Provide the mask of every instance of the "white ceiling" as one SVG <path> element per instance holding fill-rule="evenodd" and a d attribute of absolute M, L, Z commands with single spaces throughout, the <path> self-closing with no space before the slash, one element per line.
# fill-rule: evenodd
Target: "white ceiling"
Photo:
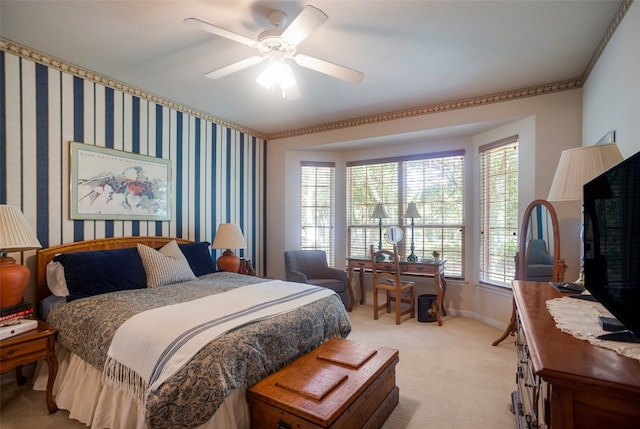
<path fill-rule="evenodd" d="M 159 0 L 95 0 L 73 1 L 0 0 L 0 35 L 4 38 L 127 84 L 266 135 L 354 118 L 534 86 L 581 77 L 619 6 L 621 1 L 572 0 L 528 1 L 408 1 L 308 0 L 330 18 L 297 47 L 299 52 L 355 69 L 365 73 L 364 81 L 356 85 L 293 65 L 302 95 L 301 100 L 287 101 L 254 83 L 262 64 L 216 80 L 204 78 L 205 73 L 256 54 L 253 48 L 199 30 L 183 23 L 184 18 L 195 17 L 254 39 L 261 31 L 272 27 L 266 17 L 272 8 L 284 11 L 291 21 L 307 3 L 298 1 L 202 0 L 163 1 Z"/>

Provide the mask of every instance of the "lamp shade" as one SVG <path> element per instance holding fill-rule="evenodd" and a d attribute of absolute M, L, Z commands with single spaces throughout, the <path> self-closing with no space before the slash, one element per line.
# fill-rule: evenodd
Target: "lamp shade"
<path fill-rule="evenodd" d="M 413 201 L 408 204 L 408 205 L 407 209 L 403 217 L 406 218 L 420 218 L 421 216 L 417 209 L 416 205 Z"/>
<path fill-rule="evenodd" d="M 583 185 L 623 160 L 621 153 L 615 143 L 607 143 L 570 149 L 563 151 L 555 173 L 548 197 L 548 201 L 562 201 L 583 200 Z"/>
<path fill-rule="evenodd" d="M 377 203 L 377 204 L 375 209 L 371 216 L 371 218 L 387 218 L 389 217 L 387 213 L 385 208 L 381 202 Z"/>
<path fill-rule="evenodd" d="M 219 269 L 230 272 L 238 272 L 240 268 L 240 258 L 234 255 L 233 251 L 230 249 L 246 248 L 246 243 L 241 230 L 237 224 L 226 223 L 219 225 L 212 247 L 216 249 L 226 249 L 222 256 L 217 259 L 217 265 Z"/>
<path fill-rule="evenodd" d="M 22 300 L 28 284 L 30 273 L 27 267 L 17 264 L 14 258 L 6 256 L 5 253 L 22 251 L 40 248 L 42 247 L 21 211 L 16 207 L 8 205 L 0 205 L 0 307 L 7 307 L 19 304 Z"/>
<path fill-rule="evenodd" d="M 40 248 L 42 247 L 36 236 L 30 227 L 26 218 L 18 208 L 10 205 L 0 205 L 0 250 L 6 253 L 23 251 Z"/>
<path fill-rule="evenodd" d="M 212 247 L 216 249 L 231 249 L 246 248 L 246 242 L 240 228 L 237 224 L 227 223 L 219 225 Z"/>

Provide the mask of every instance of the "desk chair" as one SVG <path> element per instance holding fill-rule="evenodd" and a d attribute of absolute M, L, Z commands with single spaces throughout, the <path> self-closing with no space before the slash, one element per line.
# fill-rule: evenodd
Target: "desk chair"
<path fill-rule="evenodd" d="M 387 313 L 391 313 L 392 303 L 395 302 L 396 323 L 398 326 L 401 322 L 401 315 L 410 314 L 410 318 L 415 318 L 415 283 L 411 281 L 400 281 L 400 273 L 399 262 L 396 245 L 393 246 L 393 251 L 385 250 L 384 249 L 375 251 L 372 244 L 370 250 L 372 269 L 374 304 L 374 320 L 378 320 L 380 310 L 386 309 Z M 386 292 L 386 301 L 383 305 L 379 305 L 378 292 L 381 290 Z M 409 297 L 403 297 L 404 292 L 408 292 Z M 409 305 L 405 308 L 401 308 L 405 305 Z"/>

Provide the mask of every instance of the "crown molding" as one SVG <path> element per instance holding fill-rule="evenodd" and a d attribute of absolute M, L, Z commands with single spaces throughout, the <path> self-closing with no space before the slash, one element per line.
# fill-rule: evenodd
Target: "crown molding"
<path fill-rule="evenodd" d="M 584 82 L 581 77 L 560 81 L 526 88 L 446 102 L 405 109 L 396 111 L 355 118 L 331 123 L 285 131 L 267 135 L 267 140 L 271 140 L 353 127 L 421 116 L 436 113 L 440 113 L 480 106 L 557 92 L 574 89 L 582 87 Z"/>
<path fill-rule="evenodd" d="M 183 112 L 256 137 L 265 140 L 272 140 L 323 132 L 390 121 L 446 112 L 547 94 L 581 88 L 634 0 L 624 0 L 621 4 L 581 77 L 492 94 L 426 105 L 317 125 L 267 134 L 240 125 L 145 91 L 53 57 L 4 38 L 0 37 L 0 49 L 62 71 L 121 91 Z"/>
<path fill-rule="evenodd" d="M 401 119 L 474 107 L 495 103 L 579 88 L 581 88 L 589 75 L 630 6 L 634 0 L 624 0 L 621 4 L 594 53 L 581 77 L 515 90 L 435 104 L 361 117 L 330 123 L 268 134 L 265 139 L 272 140 L 322 132 Z"/>
<path fill-rule="evenodd" d="M 585 81 L 594 67 L 608 43 L 633 1 L 634 0 L 626 0 L 622 2 L 599 44 L 584 72 L 582 78 Z"/>
<path fill-rule="evenodd" d="M 209 121 L 214 122 L 222 126 L 255 136 L 266 141 L 266 134 L 257 131 L 232 122 L 230 122 L 207 113 L 148 92 L 141 89 L 102 75 L 79 66 L 72 64 L 22 45 L 7 39 L 0 37 L 0 49 L 18 56 L 70 74 L 123 92 L 182 112 Z"/>

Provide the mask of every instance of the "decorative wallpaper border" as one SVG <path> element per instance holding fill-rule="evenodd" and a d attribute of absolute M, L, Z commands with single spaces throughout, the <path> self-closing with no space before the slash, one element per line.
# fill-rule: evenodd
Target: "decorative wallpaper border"
<path fill-rule="evenodd" d="M 583 74 L 583 80 L 586 81 L 586 80 L 605 48 L 630 6 L 634 0 L 624 0 L 622 3 L 616 13 L 592 57 Z"/>
<path fill-rule="evenodd" d="M 337 122 L 279 132 L 267 135 L 267 140 L 271 140 L 315 133 L 377 123 L 399 119 L 421 116 L 434 113 L 439 113 L 490 104 L 574 89 L 581 88 L 630 6 L 634 0 L 624 0 L 621 4 L 594 53 L 581 77 L 536 86 L 458 100 L 428 105 L 385 113 L 350 119 Z"/>
<path fill-rule="evenodd" d="M 14 54 L 78 76 L 85 79 L 179 110 L 186 113 L 257 137 L 264 140 L 271 140 L 316 133 L 413 117 L 474 107 L 568 90 L 581 88 L 633 1 L 634 0 L 624 0 L 621 4 L 586 68 L 582 76 L 567 80 L 492 94 L 421 106 L 344 120 L 336 122 L 266 134 L 248 128 L 238 124 L 221 119 L 209 114 L 144 91 L 140 89 L 101 75 L 78 66 L 70 64 L 45 54 L 0 37 L 0 48 L 8 51 Z"/>
<path fill-rule="evenodd" d="M 256 137 L 184 112 L 40 63 L 0 49 L 0 74 L 2 78 L 0 97 L 0 166 L 0 204 L 15 204 L 25 213 L 44 247 L 69 242 L 98 238 L 148 235 L 187 238 L 194 241 L 213 241 L 218 223 L 235 222 L 243 231 L 248 247 L 239 250 L 240 256 L 251 259 L 258 272 L 264 273 L 267 265 L 266 242 L 266 142 Z M 77 159 L 70 151 L 71 142 L 81 142 L 90 147 L 101 150 L 105 148 L 119 150 L 128 157 L 148 156 L 160 163 L 169 162 L 171 169 L 170 219 L 93 219 L 71 217 L 72 193 L 69 185 Z"/>
<path fill-rule="evenodd" d="M 518 99 L 578 88 L 582 86 L 584 82 L 581 77 L 562 81 L 516 90 L 446 102 L 401 110 L 345 120 L 338 122 L 274 133 L 267 136 L 267 140 L 271 140 L 346 128 L 420 116 L 462 109 Z"/>
<path fill-rule="evenodd" d="M 16 55 L 64 72 L 66 72 L 92 82 L 107 86 L 123 92 L 182 112 L 235 130 L 241 132 L 255 136 L 266 141 L 266 135 L 238 124 L 221 119 L 212 115 L 145 91 L 138 88 L 64 61 L 22 45 L 7 39 L 0 37 L 0 49 Z"/>

